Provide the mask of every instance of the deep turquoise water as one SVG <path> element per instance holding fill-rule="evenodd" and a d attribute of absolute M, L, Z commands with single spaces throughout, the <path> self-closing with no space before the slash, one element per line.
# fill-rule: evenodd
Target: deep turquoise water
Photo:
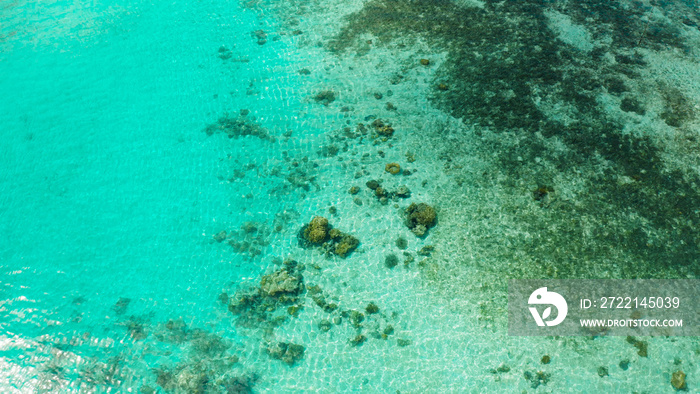
<path fill-rule="evenodd" d="M 647 338 L 651 355 L 642 357 L 624 338 L 513 338 L 505 336 L 505 279 L 509 277 L 698 277 L 697 143 L 700 90 L 698 13 L 673 19 L 698 4 L 661 7 L 664 23 L 652 24 L 648 41 L 635 56 L 626 43 L 595 36 L 596 42 L 577 45 L 571 37 L 588 37 L 555 11 L 545 12 L 558 45 L 571 51 L 559 67 L 577 76 L 566 81 L 590 96 L 539 94 L 552 86 L 545 77 L 519 74 L 526 67 L 504 54 L 503 68 L 517 77 L 492 75 L 500 66 L 490 45 L 461 54 L 476 66 L 468 69 L 452 51 L 464 42 L 420 40 L 416 12 L 454 12 L 460 19 L 480 14 L 465 1 L 467 12 L 442 3 L 405 2 L 425 9 L 386 1 L 387 12 L 375 18 L 343 18 L 361 11 L 363 3 L 240 3 L 236 1 L 160 2 L 4 2 L 0 5 L 0 392 L 536 392 L 672 392 L 671 374 L 684 369 L 691 392 L 698 388 L 697 338 Z M 259 305 L 236 316 L 226 305 L 247 289 L 261 287 L 261 278 L 281 269 L 283 259 L 303 263 L 304 285 L 317 285 L 338 310 L 324 310 L 310 288 L 262 318 Z M 360 247 L 348 256 L 301 246 L 299 232 L 316 215 L 328 217 L 334 227 L 360 238 Z M 438 225 L 419 238 L 406 227 L 400 211 L 413 202 L 427 202 L 438 207 Z M 581 53 L 606 44 L 613 49 L 593 62 L 612 62 L 590 87 L 574 70 Z M 221 118 L 237 119 L 243 109 L 250 113 L 242 118 L 272 139 L 204 132 Z M 304 345 L 304 356 L 288 365 L 270 350 L 278 342 Z M 412 196 L 385 199 L 364 185 L 377 178 L 390 193 L 407 184 Z M 371 124 L 377 117 L 392 123 L 396 134 L 384 139 Z M 589 123 L 597 115 L 622 119 L 619 127 Z M 552 59 L 531 61 L 536 48 L 522 56 L 533 70 Z M 399 162 L 404 172 L 395 177 L 384 170 L 388 162 Z M 636 104 L 620 101 L 635 94 L 647 111 L 627 110 Z M 680 51 L 664 28 L 687 40 Z M 546 118 L 567 123 L 555 132 L 545 126 Z M 623 93 L 614 93 L 613 76 L 628 84 Z M 604 134 L 624 136 L 616 149 Z M 352 310 L 364 310 L 364 322 L 353 321 Z M 638 15 L 655 16 L 653 8 L 640 6 Z M 350 53 L 338 37 L 353 37 Z M 386 266 L 390 254 L 398 256 L 396 269 Z M 501 10 L 485 1 L 497 21 Z M 540 362 L 543 354 L 553 355 L 551 366 Z M 516 10 L 523 19 L 540 11 Z M 227 231 L 227 242 L 216 242 L 220 231 Z M 378 304 L 380 313 L 370 313 L 369 302 Z M 359 194 L 348 194 L 351 185 L 361 187 Z M 511 53 L 527 39 L 516 38 Z M 604 136 L 584 134 L 595 128 Z M 529 93 L 538 100 L 518 100 Z M 324 91 L 336 92 L 325 102 Z"/>

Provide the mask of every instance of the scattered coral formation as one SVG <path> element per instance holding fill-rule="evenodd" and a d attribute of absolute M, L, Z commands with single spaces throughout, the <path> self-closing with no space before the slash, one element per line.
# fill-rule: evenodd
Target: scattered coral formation
<path fill-rule="evenodd" d="M 327 241 L 330 237 L 330 226 L 328 221 L 325 217 L 315 216 L 311 221 L 303 230 L 303 239 L 314 245 L 320 245 Z"/>
<path fill-rule="evenodd" d="M 647 357 L 648 355 L 648 343 L 645 341 L 638 340 L 631 336 L 626 337 L 626 341 L 634 346 L 638 350 L 637 352 L 640 357 Z"/>
<path fill-rule="evenodd" d="M 368 314 L 373 314 L 378 313 L 380 309 L 379 308 L 375 303 L 371 302 L 366 306 L 366 308 L 365 309 Z"/>
<path fill-rule="evenodd" d="M 326 298 L 323 293 L 322 289 L 317 285 L 308 285 L 307 288 L 308 294 L 310 294 L 312 299 L 323 311 L 327 313 L 331 313 L 337 309 L 338 309 L 338 305 L 335 303 L 331 303 L 327 302 Z"/>
<path fill-rule="evenodd" d="M 227 233 L 224 229 L 213 236 L 213 240 L 220 243 L 224 241 L 227 237 Z"/>
<path fill-rule="evenodd" d="M 336 97 L 336 95 L 334 91 L 330 90 L 324 90 L 314 95 L 314 100 L 318 103 L 328 106 L 330 104 L 335 101 Z"/>
<path fill-rule="evenodd" d="M 389 199 L 394 199 L 394 197 L 407 198 L 411 196 L 411 191 L 407 186 L 403 185 L 399 186 L 396 191 L 391 192 L 382 186 L 380 181 L 372 179 L 366 182 L 367 187 L 374 192 L 375 197 L 379 200 L 382 205 L 388 204 Z M 404 170 L 404 174 L 407 170 Z M 400 166 L 399 169 L 400 172 Z"/>
<path fill-rule="evenodd" d="M 400 198 L 408 198 L 411 196 L 411 192 L 409 188 L 405 185 L 400 185 L 395 192 L 395 195 Z"/>
<path fill-rule="evenodd" d="M 602 378 L 609 376 L 609 372 L 607 367 L 605 366 L 600 366 L 597 370 L 598 376 Z"/>
<path fill-rule="evenodd" d="M 126 311 L 132 299 L 121 297 L 119 299 L 112 308 L 113 311 L 118 315 L 123 315 Z"/>
<path fill-rule="evenodd" d="M 246 324 L 276 325 L 285 320 L 286 315 L 277 311 L 280 307 L 301 304 L 301 295 L 304 289 L 303 282 L 303 266 L 292 260 L 284 261 L 284 267 L 272 273 L 262 277 L 259 288 L 249 291 L 238 292 L 228 300 L 228 310 L 240 317 L 240 322 Z"/>
<path fill-rule="evenodd" d="M 401 172 L 401 168 L 399 164 L 394 162 L 385 165 L 385 172 L 387 172 L 393 175 L 397 175 Z"/>
<path fill-rule="evenodd" d="M 380 119 L 376 119 L 371 124 L 377 134 L 381 137 L 389 138 L 393 136 L 395 130 L 390 124 L 386 124 Z"/>
<path fill-rule="evenodd" d="M 679 370 L 679 371 L 674 372 L 672 375 L 671 384 L 675 390 L 687 390 L 686 375 L 684 372 Z"/>
<path fill-rule="evenodd" d="M 275 342 L 268 345 L 265 349 L 269 356 L 274 359 L 280 360 L 291 366 L 295 364 L 304 357 L 305 347 L 302 345 L 286 342 Z"/>
<path fill-rule="evenodd" d="M 349 234 L 344 233 L 337 229 L 332 228 L 327 219 L 319 216 L 316 216 L 306 225 L 301 228 L 298 235 L 299 242 L 301 247 L 320 246 L 329 255 L 336 255 L 344 258 L 350 255 L 359 245 L 359 240 L 355 237 Z"/>
<path fill-rule="evenodd" d="M 261 30 L 256 30 L 252 32 L 251 33 L 251 37 L 255 39 L 256 39 L 258 45 L 264 45 L 267 41 L 267 33 L 264 31 L 260 29 Z"/>
<path fill-rule="evenodd" d="M 424 203 L 413 203 L 405 210 L 406 218 L 405 223 L 410 230 L 419 237 L 424 236 L 430 228 L 431 228 L 436 224 L 437 216 L 436 212 L 434 208 Z"/>
<path fill-rule="evenodd" d="M 362 345 L 367 339 L 364 335 L 360 334 L 356 336 L 352 338 L 351 338 L 349 342 L 350 342 L 351 346 L 356 347 Z"/>
<path fill-rule="evenodd" d="M 240 137 L 251 136 L 257 137 L 263 140 L 274 142 L 275 138 L 269 134 L 268 130 L 259 124 L 255 122 L 253 117 L 249 117 L 249 110 L 241 110 L 241 114 L 237 117 L 233 118 L 228 115 L 219 118 L 215 123 L 207 125 L 204 131 L 205 131 L 207 135 L 212 135 L 216 133 L 224 133 L 230 138 L 236 139 Z"/>
<path fill-rule="evenodd" d="M 182 319 L 169 320 L 164 324 L 160 324 L 154 328 L 154 336 L 159 342 L 173 344 L 187 350 L 186 354 L 181 354 L 175 367 L 164 364 L 154 370 L 156 384 L 166 392 L 206 393 L 211 392 L 252 392 L 252 388 L 258 378 L 256 374 L 236 370 L 240 358 L 231 352 L 232 346 L 229 341 L 219 336 L 204 330 L 196 328 L 189 328 Z M 140 391 L 156 393 L 155 389 L 145 386 Z M 236 389 L 240 391 L 230 391 Z"/>
<path fill-rule="evenodd" d="M 301 284 L 303 279 L 300 274 L 294 272 L 290 273 L 285 267 L 283 269 L 276 271 L 271 274 L 263 276 L 260 285 L 260 291 L 265 295 L 269 297 L 276 297 L 282 294 L 295 294 L 299 292 L 301 288 Z"/>
<path fill-rule="evenodd" d="M 423 247 L 417 252 L 418 255 L 423 256 L 430 256 L 431 254 L 434 250 L 434 246 L 430 245 L 427 245 Z"/>
<path fill-rule="evenodd" d="M 337 237 L 332 239 L 335 243 L 333 250 L 333 253 L 343 258 L 347 257 L 350 254 L 359 246 L 359 240 L 353 236 L 348 234 L 341 234 Z"/>
<path fill-rule="evenodd" d="M 395 267 L 398 263 L 399 259 L 398 258 L 395 254 L 390 254 L 385 257 L 385 266 L 390 269 Z"/>
<path fill-rule="evenodd" d="M 536 372 L 525 371 L 523 376 L 526 380 L 530 382 L 531 388 L 536 389 L 542 384 L 546 385 L 549 381 L 551 377 L 551 374 L 543 371 L 534 371 Z"/>

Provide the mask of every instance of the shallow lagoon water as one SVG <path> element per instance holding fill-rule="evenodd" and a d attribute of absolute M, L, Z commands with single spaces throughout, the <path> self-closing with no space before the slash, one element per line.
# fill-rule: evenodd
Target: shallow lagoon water
<path fill-rule="evenodd" d="M 510 6 L 489 2 L 312 2 L 84 3 L 67 1 L 50 5 L 16 2 L 2 5 L 0 47 L 2 148 L 2 252 L 1 391 L 12 392 L 416 392 L 631 392 L 673 392 L 671 374 L 683 369 L 690 391 L 698 389 L 697 338 L 642 338 L 649 348 L 647 356 L 623 337 L 523 338 L 506 336 L 506 279 L 541 277 L 565 278 L 698 277 L 697 153 L 700 35 L 697 4 L 626 4 L 612 8 L 596 3 L 585 10 L 567 4 Z M 261 315 L 257 307 L 235 314 L 227 304 L 261 286 L 261 279 L 284 268 L 292 259 L 302 265 L 304 287 L 291 304 L 275 304 L 276 312 Z M 360 247 L 345 258 L 299 242 L 299 231 L 317 215 L 328 218 L 333 227 L 360 239 Z M 436 206 L 438 224 L 419 238 L 404 225 L 403 209 L 415 202 Z M 281 342 L 303 345 L 303 355 L 289 364 L 269 350 Z M 390 192 L 407 185 L 412 194 L 381 201 L 365 184 L 374 179 Z M 229 139 L 221 119 L 241 119 L 256 132 Z M 336 309 L 328 312 L 314 299 L 315 285 Z M 388 137 L 371 125 L 378 118 L 391 125 L 395 133 Z M 385 165 L 396 161 L 403 168 L 400 176 L 386 173 Z M 396 254 L 399 265 L 389 269 L 385 257 Z M 365 320 L 356 323 L 351 311 L 362 311 Z M 366 310 L 370 302 L 380 307 L 376 314 Z M 508 30 L 498 25 L 512 19 Z"/>

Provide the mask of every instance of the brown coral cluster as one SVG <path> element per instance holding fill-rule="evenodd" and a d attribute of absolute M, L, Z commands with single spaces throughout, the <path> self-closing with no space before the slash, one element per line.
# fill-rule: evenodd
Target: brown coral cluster
<path fill-rule="evenodd" d="M 393 162 L 385 165 L 385 171 L 393 175 L 399 174 L 401 170 L 400 164 Z"/>
<path fill-rule="evenodd" d="M 311 221 L 304 229 L 304 239 L 311 243 L 315 245 L 320 245 L 327 241 L 329 237 L 329 233 L 330 229 L 328 220 L 324 217 L 316 216 Z"/>
<path fill-rule="evenodd" d="M 327 219 L 316 215 L 307 225 L 303 226 L 298 235 L 299 242 L 301 247 L 320 246 L 325 250 L 327 254 L 333 254 L 344 258 L 351 254 L 359 245 L 359 240 L 355 237 L 349 234 L 344 233 L 337 229 L 332 228 Z"/>
<path fill-rule="evenodd" d="M 377 119 L 372 122 L 373 129 L 374 128 L 378 135 L 389 138 L 393 136 L 394 130 L 390 124 L 385 124 L 381 119 Z"/>
<path fill-rule="evenodd" d="M 274 324 L 275 311 L 281 306 L 287 306 L 301 302 L 300 297 L 304 289 L 303 271 L 304 267 L 293 260 L 284 261 L 284 266 L 278 270 L 262 277 L 259 287 L 250 291 L 241 291 L 230 297 L 226 294 L 222 294 L 221 301 L 227 303 L 229 311 L 241 317 L 243 323 Z"/>
<path fill-rule="evenodd" d="M 436 224 L 437 216 L 435 209 L 427 204 L 423 203 L 415 204 L 417 203 L 413 203 L 405 210 L 406 216 L 406 220 L 405 222 L 408 228 L 415 234 L 420 237 L 424 236 L 429 228 L 433 227 Z"/>

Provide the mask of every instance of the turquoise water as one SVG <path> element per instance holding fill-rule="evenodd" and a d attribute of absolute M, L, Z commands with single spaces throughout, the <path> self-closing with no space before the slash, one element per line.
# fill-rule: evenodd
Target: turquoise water
<path fill-rule="evenodd" d="M 700 13 L 695 2 L 652 6 L 633 2 L 615 9 L 596 3 L 588 11 L 561 4 L 505 7 L 492 2 L 184 2 L 6 2 L 0 3 L 0 191 L 0 312 L 0 392 L 673 392 L 672 374 L 683 369 L 690 392 L 699 390 L 698 338 L 645 338 L 650 353 L 644 357 L 626 338 L 520 338 L 507 336 L 505 282 L 510 278 L 627 278 L 632 277 L 697 278 L 700 268 L 698 194 L 700 71 Z M 288 302 L 269 296 L 274 305 L 230 308 L 241 295 L 264 290 L 265 279 L 293 266 L 282 262 L 296 261 L 304 281 Z M 359 239 L 359 247 L 346 255 L 303 244 L 303 229 L 316 215 L 328 218 L 332 226 Z M 436 207 L 437 224 L 420 237 L 406 225 L 404 209 L 414 202 Z M 303 355 L 289 362 L 272 351 L 278 343 L 303 345 Z M 254 133 L 228 139 L 223 119 L 237 119 Z M 411 197 L 389 194 L 386 200 L 365 185 L 376 178 L 391 194 L 406 185 Z M 379 118 L 396 129 L 389 137 L 371 124 Z M 392 176 L 384 167 L 399 162 L 403 173 Z M 314 284 L 324 293 L 326 308 L 314 298 Z M 630 22 L 614 19 L 629 6 Z M 498 24 L 510 18 L 517 20 L 509 30 Z M 351 311 L 363 311 L 363 322 L 355 322 Z M 397 255 L 397 267 L 388 266 L 388 255 Z"/>

